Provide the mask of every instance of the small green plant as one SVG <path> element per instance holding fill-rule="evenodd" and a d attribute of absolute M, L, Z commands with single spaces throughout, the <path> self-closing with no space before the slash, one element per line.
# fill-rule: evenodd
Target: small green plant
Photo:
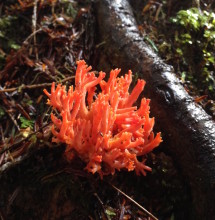
<path fill-rule="evenodd" d="M 14 28 L 12 28 L 15 23 L 16 21 L 17 23 L 17 17 L 15 16 L 8 16 L 0 18 L 0 41 L 1 41 L 0 45 L 4 48 L 6 47 L 7 48 L 17 50 L 21 47 L 19 46 L 21 45 L 17 44 L 15 37 L 13 38 L 9 37 L 9 35 L 12 35 L 13 31 Z M 6 41 L 6 45 L 4 44 Z"/>
<path fill-rule="evenodd" d="M 61 4 L 61 9 L 63 9 L 65 14 L 68 16 L 73 17 L 71 18 L 75 18 L 76 14 L 77 16 L 78 11 L 76 3 L 74 1 L 66 0 L 62 0 L 60 6 Z"/>
<path fill-rule="evenodd" d="M 177 13 L 176 17 L 171 19 L 172 23 L 177 24 L 177 31 L 175 31 L 175 52 L 178 58 L 180 63 L 184 66 L 186 71 L 183 71 L 183 78 L 190 80 L 197 84 L 203 92 L 207 90 L 210 95 L 214 96 L 215 88 L 214 72 L 215 70 L 215 58 L 214 60 L 215 52 L 215 13 L 212 12 L 202 11 L 196 8 L 192 8 L 188 10 L 182 10 Z"/>
<path fill-rule="evenodd" d="M 33 120 L 29 120 L 24 117 L 21 116 L 20 119 L 21 124 L 21 128 L 28 128 L 28 127 L 32 129 L 33 129 L 34 121 Z"/>
<path fill-rule="evenodd" d="M 5 112 L 3 108 L 0 106 L 0 119 L 1 119 L 5 116 Z"/>
<path fill-rule="evenodd" d="M 12 50 L 16 50 L 20 49 L 21 46 L 19 44 L 16 38 L 16 34 L 14 34 L 16 25 L 15 25 L 17 21 L 18 20 L 16 16 L 3 16 L 1 17 L 0 18 L 0 46 L 1 50 L 0 51 L 0 70 L 3 69 L 4 66 L 6 61 L 6 54 L 10 52 L 12 48 Z"/>

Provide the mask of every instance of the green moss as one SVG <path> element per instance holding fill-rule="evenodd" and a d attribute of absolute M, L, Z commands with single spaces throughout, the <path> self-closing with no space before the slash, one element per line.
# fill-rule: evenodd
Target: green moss
<path fill-rule="evenodd" d="M 201 11 L 196 8 L 191 8 L 187 10 L 182 10 L 177 13 L 176 17 L 171 19 L 171 22 L 175 24 L 177 29 L 175 32 L 174 40 L 175 46 L 175 51 L 181 62 L 185 67 L 189 73 L 185 75 L 185 72 L 183 72 L 183 78 L 188 80 L 188 76 L 194 83 L 196 83 L 201 86 L 200 90 L 204 91 L 206 90 L 213 96 L 215 89 L 214 70 L 215 72 L 215 61 L 214 57 L 215 53 L 215 13 L 206 11 Z"/>
<path fill-rule="evenodd" d="M 16 33 L 16 24 L 18 20 L 16 16 L 7 16 L 0 18 L 0 47 L 4 49 L 2 50 L 5 50 L 5 52 L 9 52 L 11 49 L 18 50 L 20 47 L 19 43 L 17 41 L 15 31 Z"/>

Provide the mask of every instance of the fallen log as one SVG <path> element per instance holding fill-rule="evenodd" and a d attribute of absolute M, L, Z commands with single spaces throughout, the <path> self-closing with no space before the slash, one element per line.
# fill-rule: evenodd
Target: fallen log
<path fill-rule="evenodd" d="M 193 98 L 189 95 L 183 87 L 180 81 L 173 72 L 173 68 L 162 61 L 158 56 L 143 40 L 139 33 L 135 19 L 130 4 L 125 0 L 112 1 L 110 0 L 97 1 L 96 7 L 99 33 L 100 33 L 100 42 L 103 42 L 102 52 L 99 57 L 101 61 L 100 66 L 108 62 L 114 67 L 121 67 L 124 72 L 130 69 L 146 80 L 147 84 L 144 90 L 145 96 L 151 99 L 151 114 L 156 117 L 157 128 L 161 129 L 165 145 L 180 167 L 192 190 L 192 215 L 193 219 L 212 219 L 215 215 L 215 124 L 211 117 L 198 105 L 194 102 Z"/>

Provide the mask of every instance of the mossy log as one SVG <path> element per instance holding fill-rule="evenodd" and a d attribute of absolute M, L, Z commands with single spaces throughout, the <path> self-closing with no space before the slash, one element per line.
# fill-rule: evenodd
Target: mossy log
<path fill-rule="evenodd" d="M 181 169 L 185 177 L 191 186 L 192 194 L 192 202 L 191 207 L 193 210 L 193 219 L 213 219 L 215 215 L 215 123 L 212 119 L 193 99 L 187 92 L 180 81 L 175 75 L 172 67 L 164 63 L 154 51 L 143 41 L 143 37 L 139 33 L 138 29 L 130 4 L 125 0 L 120 0 L 116 1 L 108 0 L 103 0 L 96 3 L 96 8 L 98 24 L 98 30 L 100 34 L 99 42 L 102 42 L 102 51 L 100 55 L 100 66 L 105 66 L 108 62 L 113 67 L 122 67 L 123 72 L 131 69 L 134 73 L 138 73 L 140 78 L 144 78 L 147 83 L 144 90 L 145 96 L 151 99 L 151 115 L 156 117 L 156 125 L 162 132 L 165 145 Z"/>

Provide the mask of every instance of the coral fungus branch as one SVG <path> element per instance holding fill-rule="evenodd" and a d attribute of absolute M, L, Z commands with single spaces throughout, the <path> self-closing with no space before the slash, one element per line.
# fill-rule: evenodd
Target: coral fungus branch
<path fill-rule="evenodd" d="M 100 72 L 98 77 L 95 76 L 94 72 L 90 72 L 92 68 L 87 66 L 84 60 L 77 62 L 77 67 L 75 81 L 75 88 L 71 87 L 67 91 L 65 86 L 52 84 L 51 93 L 46 90 L 43 91 L 48 97 L 48 104 L 57 110 L 59 114 L 58 116 L 52 114 L 51 117 L 53 123 L 52 130 L 54 142 L 62 142 L 67 144 L 67 148 L 65 154 L 69 158 L 74 154 L 78 155 L 81 159 L 87 163 L 86 169 L 93 173 L 97 172 L 101 175 L 114 174 L 116 170 L 126 169 L 129 171 L 135 170 L 137 174 L 141 174 L 145 175 L 147 171 L 151 170 L 145 163 L 144 155 L 152 150 L 159 145 L 162 140 L 160 132 L 154 137 L 153 129 L 154 123 L 154 118 L 149 117 L 149 100 L 143 98 L 139 109 L 133 105 L 142 91 L 145 85 L 145 80 L 139 80 L 130 95 L 129 88 L 132 81 L 132 72 L 130 71 L 125 76 L 118 77 L 120 69 L 111 70 L 109 79 L 107 82 L 103 80 L 105 76 L 105 72 Z M 94 95 L 99 84 L 101 91 L 94 100 Z M 140 157 L 142 157 L 142 161 L 139 161 Z"/>

